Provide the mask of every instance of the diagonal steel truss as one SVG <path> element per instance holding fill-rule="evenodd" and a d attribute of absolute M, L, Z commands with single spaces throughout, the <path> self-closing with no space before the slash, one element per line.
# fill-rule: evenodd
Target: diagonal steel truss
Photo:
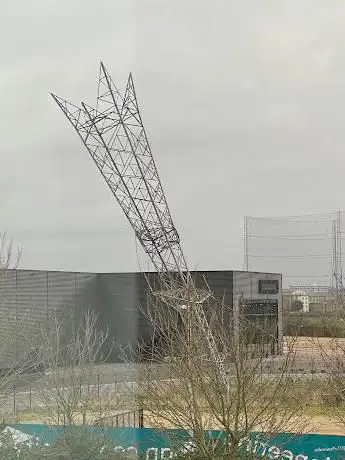
<path fill-rule="evenodd" d="M 52 96 L 75 129 L 88 151 L 129 221 L 141 245 L 150 258 L 158 273 L 162 275 L 173 272 L 179 275 L 174 279 L 169 276 L 162 276 L 167 291 L 159 293 L 168 304 L 175 304 L 175 308 L 182 310 L 192 303 L 194 316 L 204 333 L 214 362 L 218 364 L 221 377 L 225 383 L 227 379 L 223 364 L 219 358 L 217 346 L 202 306 L 210 294 L 196 288 L 191 277 L 181 248 L 179 236 L 173 222 L 157 171 L 140 113 L 131 73 L 128 79 L 123 97 L 112 80 L 103 63 L 101 62 L 96 109 L 84 103 L 79 107 L 53 94 Z M 169 284 L 171 280 L 175 287 L 176 280 L 181 287 L 175 290 L 175 299 L 169 298 Z"/>
<path fill-rule="evenodd" d="M 179 236 L 173 222 L 151 151 L 139 110 L 132 75 L 129 76 L 123 97 L 114 84 L 102 62 L 100 70 L 98 89 L 97 104 L 95 109 L 83 103 L 78 107 L 52 94 L 52 96 L 76 130 L 129 221 L 139 241 L 158 272 L 167 272 L 176 271 L 182 273 L 187 272 L 187 265 L 181 248 Z"/>

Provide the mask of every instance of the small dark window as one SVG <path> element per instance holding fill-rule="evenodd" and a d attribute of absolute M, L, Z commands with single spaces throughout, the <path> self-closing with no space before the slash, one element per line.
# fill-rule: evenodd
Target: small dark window
<path fill-rule="evenodd" d="M 259 293 L 262 294 L 278 294 L 279 292 L 279 280 L 259 280 Z"/>

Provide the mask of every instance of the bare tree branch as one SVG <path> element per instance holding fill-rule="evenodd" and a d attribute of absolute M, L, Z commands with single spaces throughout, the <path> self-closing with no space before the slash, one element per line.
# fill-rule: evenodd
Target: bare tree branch
<path fill-rule="evenodd" d="M 97 316 L 91 312 L 87 312 L 78 322 L 77 326 L 68 329 L 67 338 L 65 333 L 66 324 L 71 323 L 72 319 L 68 317 L 61 319 L 55 317 L 49 328 L 43 327 L 41 331 L 40 341 L 41 345 L 39 351 L 40 359 L 46 369 L 46 380 L 39 390 L 39 396 L 45 409 L 47 423 L 71 425 L 82 423 L 84 425 L 92 423 L 111 411 L 116 400 L 114 397 L 107 400 L 105 395 L 99 394 L 100 388 L 95 382 L 99 366 L 106 360 L 105 349 L 109 342 L 108 331 L 101 332 L 97 326 Z"/>
<path fill-rule="evenodd" d="M 208 345 L 205 332 L 195 316 L 196 309 L 201 307 L 194 304 L 196 300 L 192 295 L 188 299 L 188 308 L 180 309 L 181 296 L 179 285 L 174 291 L 174 282 L 169 283 L 169 292 L 164 293 L 164 299 L 152 289 L 144 313 L 152 327 L 153 339 L 148 343 L 144 344 L 130 356 L 126 352 L 127 361 L 133 360 L 142 362 L 139 399 L 145 412 L 146 424 L 160 429 L 169 428 L 188 429 L 191 433 L 198 450 L 208 458 L 212 458 L 213 452 L 205 437 L 205 432 L 214 429 L 221 430 L 228 441 L 225 449 L 230 458 L 235 458 L 240 440 L 256 430 L 270 436 L 282 431 L 303 432 L 306 428 L 308 419 L 302 415 L 306 402 L 305 397 L 292 407 L 285 405 L 283 400 L 292 390 L 292 383 L 288 373 L 294 360 L 294 344 L 290 342 L 290 350 L 280 360 L 280 370 L 268 375 L 263 372 L 271 360 L 276 360 L 276 357 L 265 357 L 262 352 L 249 357 L 248 350 L 253 342 L 260 340 L 270 340 L 261 330 L 255 329 L 244 316 L 240 318 L 241 335 L 237 339 L 232 331 L 232 310 L 210 294 L 202 306 L 209 321 L 209 326 L 217 344 L 218 352 L 216 361 Z M 150 370 L 155 367 L 169 367 L 169 375 L 175 377 L 163 381 L 155 378 Z M 225 381 L 221 369 L 227 369 L 227 377 Z"/>

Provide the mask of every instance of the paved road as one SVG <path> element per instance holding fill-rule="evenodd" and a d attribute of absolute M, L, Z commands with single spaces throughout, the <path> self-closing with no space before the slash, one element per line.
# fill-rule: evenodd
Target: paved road
<path fill-rule="evenodd" d="M 145 375 L 149 373 L 157 379 L 165 379 L 176 378 L 179 376 L 173 374 L 167 365 L 147 365 L 147 366 L 132 364 L 125 364 L 119 363 L 117 364 L 106 364 L 95 367 L 93 374 L 87 378 L 81 378 L 81 384 L 97 385 L 108 384 L 114 385 L 123 382 L 136 381 L 145 379 Z M 326 374 L 327 370 L 322 360 L 317 357 L 310 359 L 310 356 L 298 356 L 291 367 L 290 374 L 305 374 Z M 17 391 L 29 390 L 29 388 L 44 385 L 49 377 L 49 369 L 46 373 L 26 374 L 17 378 L 13 385 Z M 263 372 L 269 374 L 280 373 L 283 360 L 280 356 L 273 359 L 271 358 L 263 362 L 261 367 Z M 63 383 L 63 372 L 62 375 L 62 385 Z M 12 387 L 11 392 L 14 392 Z"/>
<path fill-rule="evenodd" d="M 161 378 L 165 379 L 173 377 L 169 371 L 168 366 L 158 365 L 145 366 L 133 364 L 124 364 L 118 363 L 116 364 L 106 364 L 94 367 L 93 375 L 87 378 L 87 382 L 83 382 L 81 383 L 96 384 L 113 384 L 121 382 L 136 381 L 140 379 L 140 377 L 149 372 L 157 378 Z M 44 373 L 40 373 L 24 374 L 17 378 L 13 385 L 18 389 L 23 389 L 28 388 L 31 386 L 39 385 L 49 377 L 50 371 L 48 370 Z M 60 373 L 63 379 L 63 372 Z"/>

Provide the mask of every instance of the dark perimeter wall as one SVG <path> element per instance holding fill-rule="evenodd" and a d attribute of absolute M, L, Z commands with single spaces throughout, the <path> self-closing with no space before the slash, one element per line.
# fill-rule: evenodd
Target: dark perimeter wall
<path fill-rule="evenodd" d="M 148 289 L 147 284 L 147 275 L 140 273 L 81 273 L 26 270 L 9 270 L 0 281 L 0 340 L 4 340 L 9 336 L 16 339 L 8 351 L 0 355 L 0 368 L 10 367 L 20 353 L 23 343 L 18 332 L 23 326 L 27 334 L 34 336 L 39 334 L 38 330 L 46 325 L 55 315 L 59 317 L 79 317 L 89 310 L 97 314 L 100 328 L 104 330 L 107 328 L 113 341 L 121 345 L 134 344 L 144 339 L 149 339 L 150 329 L 148 322 L 141 311 L 146 305 Z M 281 279 L 281 275 L 257 274 L 228 271 L 206 271 L 204 272 L 191 272 L 198 286 L 204 286 L 204 278 L 216 297 L 223 300 L 225 305 L 232 311 L 234 300 L 237 306 L 239 293 L 244 291 L 245 297 L 257 298 L 257 279 Z M 119 351 L 115 348 L 109 357 L 110 361 L 119 361 Z M 156 283 L 157 277 L 155 273 L 148 274 L 150 282 Z"/>
<path fill-rule="evenodd" d="M 129 344 L 134 345 L 139 341 L 150 338 L 150 327 L 145 317 L 141 312 L 146 303 L 148 290 L 147 283 L 147 275 L 140 273 L 105 273 L 101 274 L 26 270 L 9 270 L 0 281 L 0 340 L 4 341 L 11 336 L 11 345 L 8 350 L 0 355 L 0 368 L 11 366 L 21 352 L 23 344 L 20 335 L 24 330 L 26 334 L 33 336 L 39 335 L 39 329 L 46 326 L 47 322 L 55 316 L 59 318 L 80 316 L 88 310 L 92 311 L 98 315 L 100 327 L 104 330 L 108 328 L 111 339 L 122 346 Z M 191 273 L 196 280 L 197 285 L 202 285 L 204 276 L 211 289 L 217 297 L 223 298 L 227 306 L 232 307 L 232 283 L 233 277 L 231 271 L 215 271 L 213 272 L 199 272 Z M 115 347 L 109 359 L 113 361 L 119 360 L 119 352 Z M 149 273 L 149 279 L 155 283 L 157 278 L 157 274 Z"/>

